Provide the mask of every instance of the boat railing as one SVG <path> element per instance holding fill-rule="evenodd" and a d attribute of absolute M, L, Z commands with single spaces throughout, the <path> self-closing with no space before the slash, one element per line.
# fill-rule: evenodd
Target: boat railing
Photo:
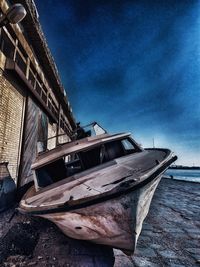
<path fill-rule="evenodd" d="M 99 135 L 107 133 L 107 131 L 103 128 L 96 122 L 93 122 L 89 124 L 84 126 L 80 126 L 80 123 L 77 123 L 77 128 L 72 132 L 70 136 L 66 133 L 58 134 L 54 136 L 50 136 L 50 137 L 42 141 L 38 141 L 37 146 L 37 152 L 40 153 L 50 150 L 54 149 L 56 147 L 70 142 L 74 140 L 79 140 L 86 137 Z"/>
<path fill-rule="evenodd" d="M 42 141 L 38 141 L 37 144 L 37 153 L 40 153 L 51 150 L 60 145 L 62 145 L 71 142 L 72 140 L 65 132 L 64 134 L 60 134 L 53 136 L 50 137 Z"/>

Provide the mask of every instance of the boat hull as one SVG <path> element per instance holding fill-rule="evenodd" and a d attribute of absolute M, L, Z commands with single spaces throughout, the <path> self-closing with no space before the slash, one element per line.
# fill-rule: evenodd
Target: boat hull
<path fill-rule="evenodd" d="M 139 235 L 141 231 L 143 222 L 148 213 L 151 201 L 156 188 L 161 178 L 162 174 L 161 174 L 145 185 L 130 192 L 115 198 L 80 208 L 72 211 L 57 212 L 38 215 L 41 217 L 48 219 L 57 225 L 63 233 L 70 237 L 75 239 L 86 240 L 99 244 L 107 245 L 116 248 L 120 249 L 127 254 L 132 254 L 135 249 Z"/>

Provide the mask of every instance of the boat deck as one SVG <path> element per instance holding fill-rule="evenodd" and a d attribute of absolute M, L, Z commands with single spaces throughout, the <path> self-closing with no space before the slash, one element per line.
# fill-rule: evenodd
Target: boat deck
<path fill-rule="evenodd" d="M 111 195 L 125 192 L 127 190 L 137 186 L 147 178 L 171 158 L 169 150 L 154 149 L 156 150 L 146 150 L 119 158 L 78 174 L 77 174 L 70 178 L 70 182 L 68 182 L 68 178 L 46 187 L 37 192 L 32 189 L 27 194 L 22 202 L 21 208 L 23 209 L 27 207 L 29 211 L 37 209 L 44 210 L 58 207 L 67 203 L 68 206 L 72 206 L 92 200 L 92 201 L 101 197 L 107 197 Z"/>

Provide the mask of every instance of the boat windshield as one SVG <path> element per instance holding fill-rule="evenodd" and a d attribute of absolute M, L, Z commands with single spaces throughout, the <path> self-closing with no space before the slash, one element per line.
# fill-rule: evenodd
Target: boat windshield
<path fill-rule="evenodd" d="M 70 177 L 76 174 L 81 172 L 95 167 L 115 159 L 123 156 L 141 151 L 141 148 L 130 138 L 126 138 L 124 139 L 115 141 L 111 141 L 95 147 L 91 148 L 87 150 L 72 154 L 59 159 L 56 161 L 38 169 L 36 171 L 37 182 L 39 187 L 44 187 L 68 177 Z"/>

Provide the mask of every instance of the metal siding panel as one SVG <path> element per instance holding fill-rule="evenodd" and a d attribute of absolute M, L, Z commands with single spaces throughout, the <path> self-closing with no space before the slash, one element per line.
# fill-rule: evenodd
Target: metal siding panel
<path fill-rule="evenodd" d="M 28 97 L 28 102 L 25 119 L 24 135 L 23 142 L 24 142 L 23 146 L 23 150 L 21 164 L 21 169 L 20 182 L 19 186 L 26 184 L 32 180 L 33 180 L 33 173 L 31 169 L 32 164 L 35 159 L 37 152 L 37 142 L 40 141 L 45 143 L 46 138 L 47 140 L 48 126 L 48 118 L 44 112 L 40 109 L 30 97 Z"/>
<path fill-rule="evenodd" d="M 34 103 L 30 97 L 29 96 L 27 103 L 27 108 L 25 118 L 24 136 L 23 141 L 23 147 L 21 165 L 20 185 L 23 185 L 32 180 L 32 176 L 31 165 L 36 156 L 36 149 L 38 137 L 38 119 L 39 109 L 35 103 Z"/>
<path fill-rule="evenodd" d="M 38 121 L 38 141 L 43 142 L 46 149 L 47 144 L 48 132 L 48 119 L 45 113 L 40 110 L 39 112 Z"/>

